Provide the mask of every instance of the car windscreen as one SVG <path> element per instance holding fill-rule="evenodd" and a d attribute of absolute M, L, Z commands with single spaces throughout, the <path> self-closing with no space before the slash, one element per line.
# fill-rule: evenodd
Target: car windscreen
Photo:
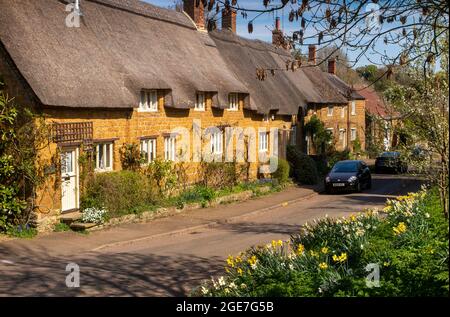
<path fill-rule="evenodd" d="M 340 163 L 337 163 L 333 168 L 331 171 L 331 172 L 336 173 L 346 173 L 357 172 L 358 170 L 358 165 L 360 165 L 356 162 L 344 162 Z"/>
<path fill-rule="evenodd" d="M 385 152 L 381 154 L 381 157 L 388 158 L 394 158 L 399 156 L 399 153 L 397 152 Z"/>

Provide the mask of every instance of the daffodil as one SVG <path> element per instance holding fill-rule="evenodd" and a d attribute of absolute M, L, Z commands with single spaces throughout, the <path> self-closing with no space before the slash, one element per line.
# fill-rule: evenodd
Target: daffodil
<path fill-rule="evenodd" d="M 239 269 L 238 267 L 237 272 L 241 277 L 243 274 L 243 270 L 240 268 Z"/>
<path fill-rule="evenodd" d="M 323 254 L 327 254 L 329 250 L 328 249 L 327 247 L 323 247 L 321 250 L 321 251 Z"/>
<path fill-rule="evenodd" d="M 228 266 L 233 267 L 235 266 L 235 262 L 234 261 L 233 256 L 230 255 L 227 259 L 227 264 Z"/>
<path fill-rule="evenodd" d="M 297 248 L 297 253 L 298 255 L 302 255 L 304 253 L 305 249 L 305 247 L 301 244 L 299 244 Z"/>
<path fill-rule="evenodd" d="M 319 264 L 319 268 L 323 270 L 327 269 L 328 267 L 327 263 L 323 262 Z"/>
<path fill-rule="evenodd" d="M 342 263 L 346 261 L 347 259 L 347 254 L 345 253 L 341 253 L 341 255 L 336 255 L 336 254 L 332 256 L 333 261 L 335 262 Z"/>
<path fill-rule="evenodd" d="M 396 227 L 393 227 L 394 235 L 396 235 L 396 236 L 401 234 L 405 232 L 406 232 L 407 228 L 406 224 L 404 222 L 400 222 Z"/>
<path fill-rule="evenodd" d="M 312 250 L 311 249 L 310 254 L 313 258 L 314 257 L 318 257 L 318 256 L 317 252 L 316 252 Z"/>

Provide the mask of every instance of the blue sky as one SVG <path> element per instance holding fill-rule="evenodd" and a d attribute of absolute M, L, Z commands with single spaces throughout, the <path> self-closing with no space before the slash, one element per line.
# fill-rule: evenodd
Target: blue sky
<path fill-rule="evenodd" d="M 274 28 L 275 15 L 267 13 L 257 18 L 254 22 L 254 30 L 252 34 L 248 34 L 247 27 L 248 21 L 254 17 L 254 14 L 250 13 L 249 12 L 247 20 L 243 19 L 238 13 L 237 32 L 240 36 L 253 39 L 259 39 L 264 41 L 271 42 L 272 38 L 271 30 Z M 281 17 L 282 27 L 283 31 L 287 34 L 292 34 L 292 32 L 299 29 L 299 23 L 294 22 L 292 23 L 288 21 L 288 16 L 290 9 L 287 9 L 282 12 L 275 13 Z M 262 0 L 240 0 L 240 5 L 249 8 L 261 9 Z M 175 2 L 172 0 L 141 0 L 161 7 L 167 8 Z M 376 49 L 379 50 L 386 50 L 389 55 L 392 55 L 396 53 L 396 49 L 392 47 L 382 47 L 382 44 L 377 44 Z M 363 57 L 357 61 L 356 67 L 369 64 L 372 64 L 367 58 Z M 349 59 L 354 59 L 357 53 L 349 51 L 344 51 L 348 55 Z M 302 53 L 305 54 L 307 49 L 307 45 L 302 48 Z M 379 58 L 374 56 L 373 59 L 375 62 L 379 62 Z M 273 2 L 275 5 L 281 1 L 278 0 Z"/>

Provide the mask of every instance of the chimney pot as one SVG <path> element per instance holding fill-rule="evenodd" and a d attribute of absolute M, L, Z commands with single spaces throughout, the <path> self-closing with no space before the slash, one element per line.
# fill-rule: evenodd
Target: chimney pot
<path fill-rule="evenodd" d="M 222 11 L 222 28 L 223 30 L 227 29 L 233 31 L 231 32 L 236 33 L 236 23 L 237 15 L 236 10 L 229 8 L 231 9 L 226 9 L 225 7 Z"/>
<path fill-rule="evenodd" d="M 281 31 L 281 21 L 280 17 L 276 17 L 275 22 L 275 30 Z"/>
<path fill-rule="evenodd" d="M 316 65 L 316 46 L 314 45 L 309 45 L 309 49 L 308 60 L 310 64 Z"/>
<path fill-rule="evenodd" d="M 328 62 L 328 71 L 330 74 L 334 74 L 335 76 L 336 72 L 336 63 L 335 59 L 330 59 Z"/>
<path fill-rule="evenodd" d="M 189 15 L 196 25 L 198 29 L 205 29 L 205 10 L 204 6 L 203 1 L 199 0 L 183 0 L 183 3 L 184 11 Z"/>

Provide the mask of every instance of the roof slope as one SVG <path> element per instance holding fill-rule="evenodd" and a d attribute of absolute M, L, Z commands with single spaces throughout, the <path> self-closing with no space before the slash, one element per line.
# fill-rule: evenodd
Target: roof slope
<path fill-rule="evenodd" d="M 381 117 L 386 119 L 395 117 L 399 116 L 397 112 L 389 112 L 388 108 L 384 101 L 380 96 L 374 89 L 373 87 L 361 85 L 357 86 L 358 92 L 364 97 L 366 101 L 365 106 L 367 112 L 373 115 Z"/>
<path fill-rule="evenodd" d="M 83 17 L 80 28 L 68 28 L 65 23 L 67 15 L 65 1 L 53 0 L 0 0 L 0 39 L 21 73 L 28 82 L 42 103 L 46 105 L 77 107 L 101 107 L 124 108 L 137 107 L 140 89 L 171 89 L 171 93 L 167 99 L 168 105 L 182 108 L 193 107 L 196 91 L 205 91 L 220 92 L 218 102 L 224 106 L 229 92 L 248 92 L 245 87 L 228 68 L 209 36 L 197 31 L 190 20 L 185 14 L 160 8 L 134 0 L 86 0 L 82 2 Z"/>
<path fill-rule="evenodd" d="M 308 79 L 312 82 L 315 92 L 315 96 L 314 100 L 309 101 L 312 103 L 348 103 L 349 99 L 346 98 L 342 93 L 340 89 L 336 86 L 335 82 L 331 80 L 329 74 L 322 71 L 319 67 L 313 66 L 306 66 L 301 69 Z"/>
<path fill-rule="evenodd" d="M 261 113 L 267 113 L 271 110 L 278 110 L 278 114 L 297 114 L 299 107 L 305 107 L 307 100 L 299 87 L 304 83 L 294 82 L 288 72 L 283 71 L 277 72 L 276 77 L 269 74 L 265 81 L 259 81 L 256 77 L 256 68 L 284 68 L 286 61 L 291 59 L 290 55 L 287 51 L 277 48 L 270 44 L 261 41 L 245 39 L 227 30 L 210 32 L 210 36 L 212 37 L 224 59 L 242 83 L 244 83 L 248 88 L 250 95 L 250 102 L 248 107 Z"/>
<path fill-rule="evenodd" d="M 326 74 L 332 83 L 338 90 L 341 94 L 350 100 L 363 100 L 366 98 L 365 97 L 358 93 L 355 89 L 351 87 L 345 82 L 337 76 L 333 74 L 327 73 Z"/>

